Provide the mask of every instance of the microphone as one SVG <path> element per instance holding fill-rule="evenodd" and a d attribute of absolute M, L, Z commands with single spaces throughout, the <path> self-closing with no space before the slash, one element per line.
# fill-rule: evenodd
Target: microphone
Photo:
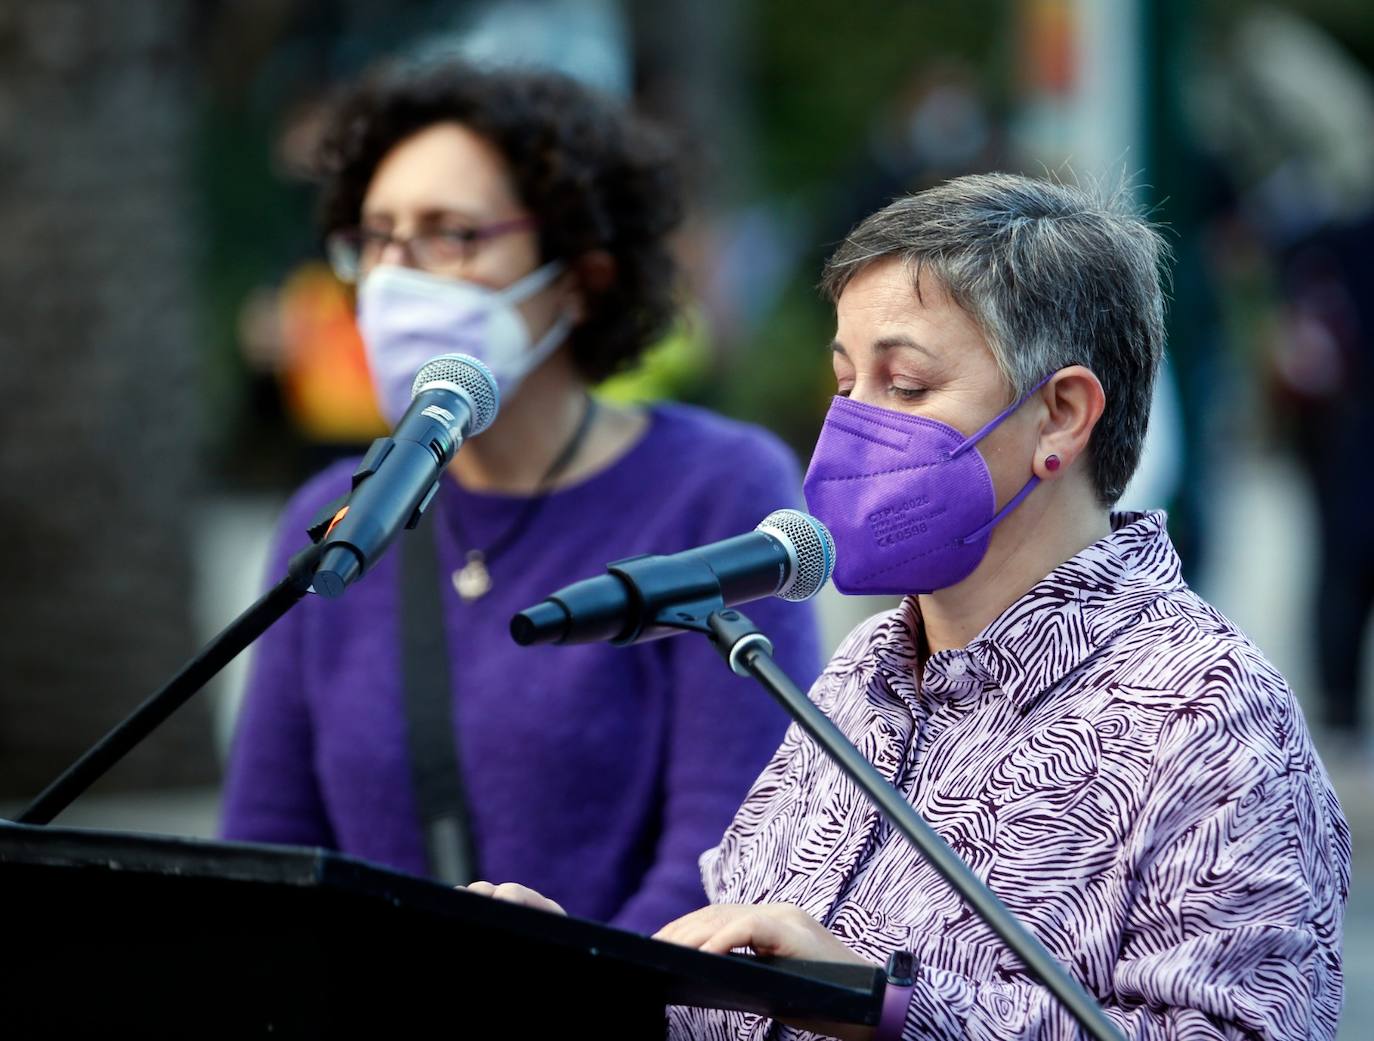
<path fill-rule="evenodd" d="M 375 440 L 353 476 L 353 491 L 323 537 L 322 557 L 313 577 L 313 590 L 333 599 L 371 567 L 401 529 L 413 527 L 437 491 L 439 479 L 465 438 L 486 431 L 497 415 L 500 395 L 494 375 L 479 359 L 463 354 L 445 354 L 434 358 L 421 367 L 412 385 L 412 402 L 390 436 Z"/>
<path fill-rule="evenodd" d="M 817 519 L 797 510 L 783 508 L 768 515 L 752 532 L 671 555 L 644 555 L 608 564 L 608 574 L 570 584 L 512 618 L 511 635 L 519 645 L 608 641 L 621 646 L 669 635 L 680 630 L 661 624 L 663 614 L 678 608 L 689 618 L 691 607 L 717 608 L 773 595 L 798 602 L 812 597 L 830 579 L 836 556 L 831 532 Z"/>

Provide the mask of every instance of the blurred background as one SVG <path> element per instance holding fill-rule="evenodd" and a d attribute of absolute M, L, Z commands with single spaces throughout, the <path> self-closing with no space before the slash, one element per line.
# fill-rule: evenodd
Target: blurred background
<path fill-rule="evenodd" d="M 1346 929 L 1347 1007 L 1341 1037 L 1355 1038 L 1374 1011 L 1374 759 L 1358 707 L 1370 702 L 1374 491 L 1360 461 L 1374 445 L 1374 101 L 1374 6 L 1342 0 L 1262 4 L 1237 0 L 984 0 L 921 4 L 879 0 L 543 0 L 389 0 L 0 0 L 0 517 L 0 816 L 15 814 L 43 785 L 257 596 L 275 513 L 304 476 L 380 433 L 347 292 L 327 271 L 314 226 L 313 146 L 330 93 L 383 56 L 445 54 L 554 66 L 633 101 L 673 129 L 689 156 L 694 210 L 678 244 L 688 272 L 683 321 L 639 369 L 602 388 L 609 397 L 693 400 L 772 427 L 806 460 L 828 403 L 830 315 L 814 290 L 822 259 L 854 222 L 897 195 L 967 171 L 1006 169 L 1085 180 L 1129 192 L 1166 227 L 1174 252 L 1169 361 L 1158 388 L 1144 465 L 1123 506 L 1165 506 L 1192 584 L 1242 626 L 1288 677 L 1306 710 L 1353 827 L 1356 869 Z M 67 824 L 204 835 L 214 832 L 219 772 L 232 730 L 241 661 L 58 820 Z M 829 643 L 876 605 L 831 598 L 824 605 Z"/>

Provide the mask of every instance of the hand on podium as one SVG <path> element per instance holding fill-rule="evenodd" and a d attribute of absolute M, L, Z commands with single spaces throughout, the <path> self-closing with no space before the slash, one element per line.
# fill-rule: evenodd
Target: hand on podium
<path fill-rule="evenodd" d="M 794 905 L 781 903 L 759 905 L 743 904 L 710 905 L 680 918 L 662 928 L 654 938 L 713 953 L 724 954 L 736 948 L 749 947 L 758 955 L 817 961 L 865 964 L 865 960 L 849 948 L 811 916 Z"/>
<path fill-rule="evenodd" d="M 761 956 L 827 962 L 869 964 L 795 904 L 776 903 L 759 905 L 724 904 L 707 906 L 671 922 L 654 935 L 655 939 L 725 956 L 734 949 L 748 947 Z M 561 905 L 526 886 L 509 882 L 498 885 L 478 880 L 462 888 L 477 894 L 557 914 L 567 914 Z M 788 1025 L 848 1041 L 872 1041 L 874 1028 L 859 1025 L 788 1020 Z"/>
<path fill-rule="evenodd" d="M 486 896 L 537 909 L 566 916 L 566 910 L 556 902 L 525 886 L 510 882 L 495 885 L 486 881 L 476 881 L 464 887 L 460 886 L 454 888 L 464 888 L 479 895 Z"/>
<path fill-rule="evenodd" d="M 724 956 L 734 949 L 748 947 L 761 956 L 828 962 L 868 964 L 866 960 L 849 948 L 814 918 L 795 905 L 783 903 L 759 904 L 732 904 L 710 905 L 677 919 L 656 933 L 654 938 Z M 873 1028 L 859 1025 L 790 1021 L 788 1025 L 848 1041 L 869 1041 L 874 1035 Z"/>

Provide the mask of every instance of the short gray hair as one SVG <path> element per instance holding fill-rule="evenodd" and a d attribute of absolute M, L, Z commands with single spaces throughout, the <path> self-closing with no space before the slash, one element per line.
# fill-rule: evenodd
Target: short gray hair
<path fill-rule="evenodd" d="M 922 273 L 934 274 L 952 298 L 981 328 L 1014 397 L 1026 394 L 1045 376 L 1068 365 L 1082 365 L 1094 372 L 1105 390 L 1106 408 L 1090 440 L 1092 474 L 1099 501 L 1108 506 L 1118 501 L 1138 463 L 1147 425 L 1154 380 L 1164 349 L 1164 292 L 1160 281 L 1169 250 L 1159 231 L 1125 201 L 1123 191 L 1104 199 L 1080 187 L 1003 173 L 963 176 L 893 202 L 855 227 L 827 262 L 820 287 L 833 304 L 856 273 L 879 260 L 896 257 L 909 266 L 917 294 Z"/>

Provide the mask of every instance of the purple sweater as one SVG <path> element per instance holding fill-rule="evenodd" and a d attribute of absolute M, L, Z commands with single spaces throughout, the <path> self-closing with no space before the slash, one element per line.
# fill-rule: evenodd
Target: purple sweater
<path fill-rule="evenodd" d="M 750 530 L 772 509 L 797 504 L 800 479 L 789 450 L 761 430 L 682 405 L 656 406 L 645 437 L 613 466 L 551 496 L 517 541 L 489 565 L 494 588 L 474 604 L 459 600 L 448 577 L 464 560 L 459 532 L 484 547 L 509 528 L 526 499 L 468 492 L 446 478 L 434 507 L 459 756 L 481 872 L 490 881 L 519 881 L 560 902 L 572 914 L 647 932 L 707 902 L 696 860 L 717 843 L 748 788 L 781 740 L 787 720 L 764 692 L 732 674 L 703 637 L 687 634 L 630 648 L 595 645 L 519 648 L 507 633 L 510 616 L 570 581 L 600 573 L 608 561 L 642 553 L 669 553 Z M 391 551 L 338 601 L 308 597 L 258 641 L 226 783 L 222 831 L 227 838 L 325 846 L 415 874 L 426 873 L 424 845 L 411 783 L 400 676 L 398 551 Z M 768 598 L 746 611 L 774 642 L 778 662 L 805 688 L 820 669 L 811 607 Z M 356 460 L 334 465 L 308 483 L 287 506 L 268 575 L 276 581 L 320 506 L 346 491 Z"/>

